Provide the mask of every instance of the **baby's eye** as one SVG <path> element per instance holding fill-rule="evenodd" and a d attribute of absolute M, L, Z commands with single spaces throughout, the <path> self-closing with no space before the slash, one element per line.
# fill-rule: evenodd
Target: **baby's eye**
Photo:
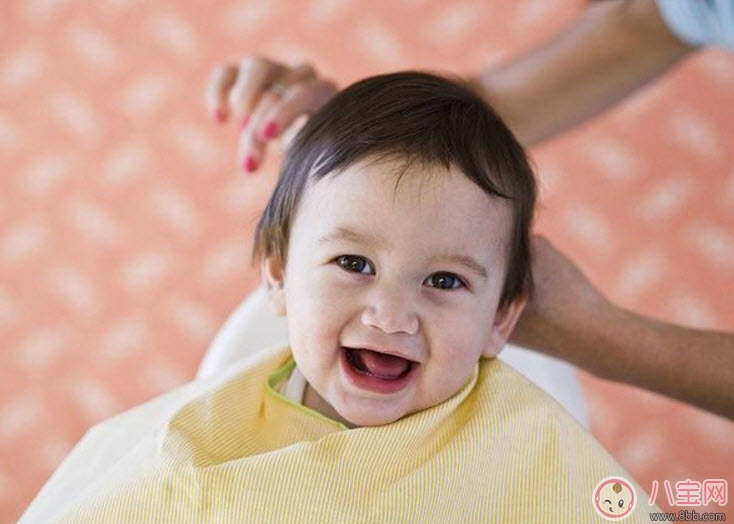
<path fill-rule="evenodd" d="M 425 282 L 428 286 L 444 290 L 456 289 L 465 285 L 459 277 L 451 273 L 445 272 L 441 272 L 430 275 Z"/>
<path fill-rule="evenodd" d="M 374 274 L 374 270 L 369 262 L 364 257 L 353 255 L 343 255 L 336 258 L 337 263 L 344 269 L 349 272 L 369 274 Z"/>

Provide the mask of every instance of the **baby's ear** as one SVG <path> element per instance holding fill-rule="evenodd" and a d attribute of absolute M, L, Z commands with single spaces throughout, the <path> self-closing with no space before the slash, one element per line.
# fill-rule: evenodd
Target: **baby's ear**
<path fill-rule="evenodd" d="M 485 358 L 493 358 L 497 356 L 506 343 L 527 303 L 527 297 L 524 293 L 508 304 L 501 307 L 496 311 L 489 342 L 482 354 Z"/>
<path fill-rule="evenodd" d="M 269 305 L 272 312 L 277 315 L 282 316 L 286 316 L 286 306 L 284 286 L 284 268 L 280 257 L 276 255 L 264 258 L 261 264 L 261 277 L 266 286 Z"/>

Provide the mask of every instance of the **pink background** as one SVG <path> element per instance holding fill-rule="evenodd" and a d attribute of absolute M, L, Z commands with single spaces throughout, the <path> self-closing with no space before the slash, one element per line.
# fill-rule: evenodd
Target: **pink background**
<path fill-rule="evenodd" d="M 366 75 L 404 68 L 426 68 L 463 73 L 496 63 L 560 28 L 580 11 L 581 1 L 505 1 L 363 0 L 159 2 L 136 0 L 8 0 L 0 6 L 0 450 L 0 519 L 13 523 L 64 456 L 90 425 L 192 378 L 209 341 L 229 312 L 258 281 L 248 261 L 253 228 L 275 179 L 279 158 L 271 157 L 259 177 L 247 177 L 236 167 L 236 126 L 216 126 L 202 108 L 203 87 L 210 68 L 219 61 L 257 52 L 293 63 L 308 59 L 343 85 Z M 666 77 L 606 115 L 532 152 L 543 187 L 538 227 L 575 258 L 593 280 L 615 300 L 651 315 L 695 326 L 734 330 L 734 56 L 712 50 L 701 52 Z M 594 434 L 649 492 L 653 481 L 724 478 L 734 485 L 734 423 L 636 389 L 604 383 L 583 374 Z M 657 502 L 666 506 L 662 490 Z"/>

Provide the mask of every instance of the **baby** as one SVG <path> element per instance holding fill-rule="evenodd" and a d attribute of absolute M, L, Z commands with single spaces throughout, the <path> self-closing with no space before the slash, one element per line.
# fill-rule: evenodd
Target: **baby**
<path fill-rule="evenodd" d="M 344 90 L 307 122 L 290 147 L 280 178 L 256 231 L 255 248 L 274 311 L 287 317 L 291 347 L 262 352 L 218 378 L 194 382 L 93 428 L 56 472 L 20 522 L 526 522 L 597 521 L 592 492 L 602 478 L 627 474 L 561 408 L 510 368 L 494 358 L 504 345 L 531 291 L 529 237 L 536 192 L 534 177 L 521 145 L 481 98 L 459 83 L 424 73 L 406 72 L 368 78 Z"/>

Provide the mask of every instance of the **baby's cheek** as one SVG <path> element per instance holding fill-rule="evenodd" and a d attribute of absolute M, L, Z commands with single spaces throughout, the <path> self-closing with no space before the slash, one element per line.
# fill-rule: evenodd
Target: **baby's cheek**
<path fill-rule="evenodd" d="M 481 355 L 481 346 L 473 339 L 469 339 L 465 336 L 455 334 L 450 338 L 446 339 L 441 345 L 441 354 L 438 372 L 443 375 L 442 379 L 451 391 L 448 393 L 451 395 L 460 389 L 466 381 L 470 378 L 474 371 Z"/>
<path fill-rule="evenodd" d="M 441 329 L 440 337 L 443 341 L 441 346 L 445 348 L 450 358 L 454 359 L 456 362 L 477 361 L 481 352 L 488 340 L 488 333 L 484 326 L 479 323 L 479 320 L 467 315 L 456 318 Z"/>

